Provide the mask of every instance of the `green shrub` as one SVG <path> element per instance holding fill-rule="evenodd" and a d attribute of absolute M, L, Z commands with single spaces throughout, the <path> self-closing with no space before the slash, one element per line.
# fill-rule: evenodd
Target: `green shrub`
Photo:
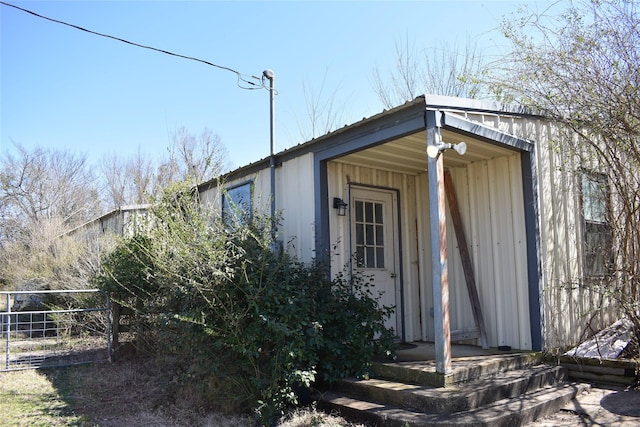
<path fill-rule="evenodd" d="M 281 251 L 273 251 L 271 228 L 276 220 L 254 216 L 250 223 L 225 224 L 199 211 L 199 205 L 186 190 L 166 194 L 154 210 L 153 226 L 146 235 L 125 239 L 103 261 L 103 272 L 95 280 L 98 286 L 113 293 L 114 301 L 136 308 L 139 321 L 136 332 L 149 350 L 170 367 L 172 377 L 167 388 L 175 393 L 190 393 L 202 399 L 202 404 L 233 412 L 253 408 L 261 423 L 269 423 L 289 406 L 298 404 L 300 390 L 309 389 L 319 376 L 327 382 L 352 375 L 367 375 L 374 352 L 393 350 L 393 332 L 383 328 L 390 309 L 379 309 L 376 296 L 371 294 L 367 281 L 360 278 L 349 280 L 341 276 L 331 281 L 327 276 L 327 269 L 315 263 L 305 264 Z"/>

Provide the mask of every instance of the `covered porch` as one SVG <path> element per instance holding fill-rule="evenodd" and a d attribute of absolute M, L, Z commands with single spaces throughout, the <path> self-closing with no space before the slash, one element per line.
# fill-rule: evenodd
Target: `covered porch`
<path fill-rule="evenodd" d="M 494 111 L 474 105 L 451 105 L 448 99 L 426 97 L 362 122 L 353 135 L 346 131 L 333 137 L 343 141 L 315 153 L 316 177 L 321 177 L 318 203 L 328 215 L 318 217 L 324 248 L 333 248 L 330 255 L 333 275 L 345 269 L 376 275 L 376 290 L 383 294 L 383 304 L 396 306 L 395 317 L 389 321 L 402 342 L 433 342 L 433 355 L 441 375 L 452 373 L 451 357 L 464 347 L 451 347 L 451 341 L 470 345 L 476 349 L 495 347 L 532 350 L 541 348 L 537 255 L 535 244 L 535 222 L 533 174 L 533 143 L 512 136 L 509 127 L 518 126 L 518 120 L 503 111 Z M 433 159 L 427 155 L 427 146 L 465 142 L 467 151 L 462 155 L 447 149 Z M 336 215 L 330 204 L 336 197 L 349 205 L 345 216 Z M 378 223 L 377 214 L 367 220 L 368 207 L 385 219 Z M 367 234 L 367 226 L 373 230 L 389 230 L 389 234 Z M 452 211 L 452 199 L 458 204 Z M 464 239 L 460 245 L 460 231 Z"/>

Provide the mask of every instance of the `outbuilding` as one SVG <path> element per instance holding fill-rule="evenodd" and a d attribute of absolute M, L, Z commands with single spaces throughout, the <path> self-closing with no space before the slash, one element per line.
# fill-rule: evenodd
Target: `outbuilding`
<path fill-rule="evenodd" d="M 268 213 L 272 200 L 283 219 L 277 234 L 284 248 L 303 260 L 321 259 L 330 263 L 332 274 L 360 272 L 373 278 L 382 304 L 396 307 L 388 324 L 402 342 L 435 341 L 438 372 L 449 373 L 451 341 L 524 350 L 540 350 L 576 344 L 586 331 L 607 325 L 613 312 L 602 311 L 600 297 L 579 284 L 589 277 L 597 277 L 606 266 L 608 191 L 606 177 L 594 165 L 573 165 L 570 152 L 563 150 L 563 138 L 572 138 L 561 127 L 522 107 L 468 99 L 426 95 L 231 172 L 198 187 L 202 203 L 226 215 L 230 206 Z"/>

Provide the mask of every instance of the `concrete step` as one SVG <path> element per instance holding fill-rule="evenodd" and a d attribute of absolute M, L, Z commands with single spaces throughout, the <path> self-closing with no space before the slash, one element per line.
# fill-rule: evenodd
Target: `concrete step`
<path fill-rule="evenodd" d="M 547 386 L 515 397 L 502 399 L 474 409 L 451 413 L 429 413 L 412 410 L 393 405 L 372 402 L 333 392 L 323 393 L 318 402 L 319 407 L 326 410 L 338 411 L 342 415 L 350 419 L 358 419 L 379 427 L 434 427 L 465 426 L 510 427 L 519 426 L 555 412 L 561 408 L 578 394 L 588 389 L 589 385 L 574 383 L 565 383 Z"/>
<path fill-rule="evenodd" d="M 472 381 L 483 378 L 489 378 L 511 370 L 517 370 L 540 364 L 542 360 L 542 353 L 521 353 L 487 356 L 476 356 L 455 358 L 452 364 L 452 373 L 445 375 L 437 373 L 435 361 L 378 362 L 373 364 L 373 370 L 377 378 L 383 378 L 416 384 L 440 387 Z"/>
<path fill-rule="evenodd" d="M 414 410 L 432 413 L 449 413 L 466 411 L 486 405 L 502 399 L 509 398 L 533 391 L 539 388 L 567 381 L 567 370 L 560 366 L 539 365 L 523 370 L 517 370 L 505 372 L 490 378 L 484 378 L 468 383 L 461 383 L 446 387 L 435 387 L 383 379 L 370 379 L 366 380 L 346 379 L 337 384 L 336 389 L 343 393 L 373 402 L 383 403 Z"/>

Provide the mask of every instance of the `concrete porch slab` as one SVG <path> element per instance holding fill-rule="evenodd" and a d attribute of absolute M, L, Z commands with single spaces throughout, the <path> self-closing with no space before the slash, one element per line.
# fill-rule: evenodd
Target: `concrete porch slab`
<path fill-rule="evenodd" d="M 377 377 L 392 378 L 415 383 L 437 387 L 443 387 L 493 376 L 511 370 L 522 369 L 542 362 L 542 354 L 537 352 L 512 352 L 495 349 L 484 350 L 480 347 L 464 345 L 458 345 L 452 346 L 452 373 L 445 375 L 436 372 L 436 367 L 433 343 L 414 343 L 399 350 L 395 361 L 382 361 L 374 363 L 373 369 Z"/>
<path fill-rule="evenodd" d="M 430 342 L 414 342 L 400 344 L 400 348 L 397 352 L 397 361 L 425 361 L 430 360 L 435 361 L 435 344 Z M 484 350 L 480 346 L 456 344 L 452 344 L 451 347 L 452 358 L 479 356 L 501 355 L 517 353 L 523 353 L 528 351 L 516 350 L 501 350 L 497 348 L 491 348 Z"/>

